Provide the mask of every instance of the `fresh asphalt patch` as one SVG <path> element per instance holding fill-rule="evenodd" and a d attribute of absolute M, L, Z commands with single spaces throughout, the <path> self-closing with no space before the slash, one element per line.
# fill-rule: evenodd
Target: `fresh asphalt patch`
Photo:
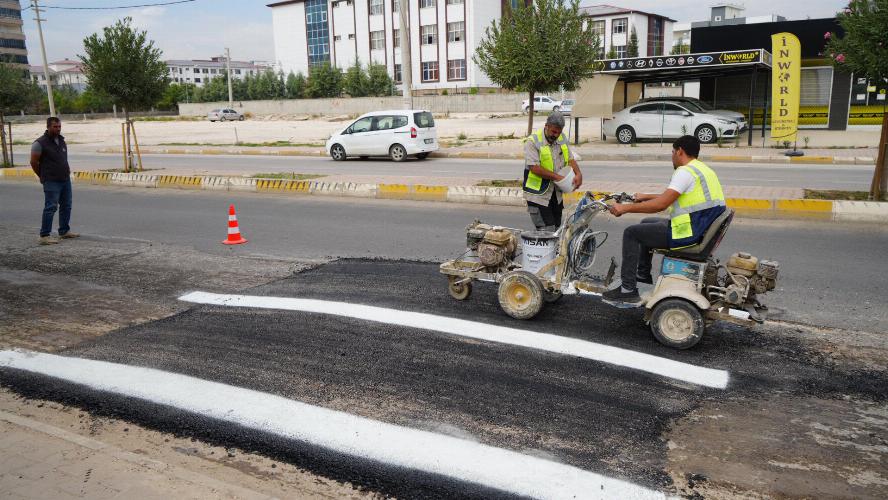
<path fill-rule="evenodd" d="M 707 401 L 765 398 L 773 392 L 834 397 L 854 395 L 873 400 L 884 398 L 885 374 L 838 366 L 806 344 L 791 337 L 728 326 L 713 326 L 698 346 L 688 351 L 672 351 L 656 343 L 638 310 L 616 310 L 591 297 L 565 297 L 531 321 L 512 320 L 498 308 L 495 285 L 477 284 L 470 300 L 459 302 L 450 298 L 436 264 L 398 261 L 345 260 L 324 265 L 249 291 L 249 296 L 282 297 L 363 305 L 419 313 L 553 335 L 622 349 L 731 374 L 726 389 L 711 388 L 593 359 L 345 315 L 289 310 L 203 305 L 164 320 L 121 330 L 63 352 L 63 356 L 157 370 L 202 382 L 255 392 L 411 431 L 421 431 L 577 469 L 649 491 L 668 491 L 672 480 L 666 470 L 667 443 L 663 436 L 673 422 Z M 368 489 L 402 497 L 527 495 L 546 496 L 443 470 L 342 450 L 297 434 L 275 433 L 271 428 L 294 417 L 286 411 L 266 416 L 265 426 L 207 411 L 207 405 L 190 405 L 164 398 L 162 387 L 152 396 L 80 381 L 7 363 L 1 367 L 3 384 L 29 396 L 55 399 L 169 431 L 268 454 Z M 220 393 L 217 403 L 239 409 L 237 392 Z M 403 448 L 421 444 L 408 439 Z M 195 394 L 194 403 L 207 395 Z"/>

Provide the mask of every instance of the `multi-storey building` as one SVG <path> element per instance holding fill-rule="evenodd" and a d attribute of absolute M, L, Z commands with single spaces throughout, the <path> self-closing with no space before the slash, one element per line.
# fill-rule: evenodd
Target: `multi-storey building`
<path fill-rule="evenodd" d="M 81 94 L 88 86 L 87 80 L 82 70 L 82 62 L 70 60 L 66 58 L 64 60 L 53 62 L 48 65 L 48 71 L 52 86 L 55 90 L 62 86 L 66 86 L 71 88 Z M 46 92 L 46 78 L 43 70 L 43 66 L 30 66 L 29 69 L 32 80 Z"/>
<path fill-rule="evenodd" d="M 593 29 L 599 36 L 601 43 L 601 52 L 602 59 L 611 53 L 617 58 L 623 58 L 630 57 L 629 50 L 629 44 L 631 35 L 634 31 L 638 40 L 638 52 L 637 57 L 644 57 L 668 54 L 672 46 L 673 26 L 675 20 L 659 15 L 607 5 L 596 5 L 581 8 L 581 13 L 588 17 Z"/>
<path fill-rule="evenodd" d="M 307 74 L 312 66 L 325 63 L 344 69 L 358 61 L 363 65 L 371 63 L 384 65 L 396 84 L 402 81 L 400 38 L 400 5 L 408 6 L 413 86 L 419 91 L 493 86 L 489 79 L 471 59 L 484 34 L 485 29 L 518 2 L 514 0 L 290 0 L 271 3 L 276 58 L 284 72 L 292 71 Z"/>
<path fill-rule="evenodd" d="M 192 83 L 198 86 L 202 86 L 211 79 L 225 74 L 227 70 L 226 60 L 224 56 L 217 56 L 207 60 L 166 60 L 170 81 L 177 83 Z M 267 63 L 259 61 L 237 61 L 231 60 L 231 67 L 232 79 L 242 80 L 249 75 L 256 75 L 273 67 Z"/>
<path fill-rule="evenodd" d="M 27 51 L 24 32 L 22 27 L 23 23 L 21 15 L 21 7 L 18 0 L 0 0 L 0 61 L 14 64 L 19 67 L 26 69 L 28 64 Z"/>

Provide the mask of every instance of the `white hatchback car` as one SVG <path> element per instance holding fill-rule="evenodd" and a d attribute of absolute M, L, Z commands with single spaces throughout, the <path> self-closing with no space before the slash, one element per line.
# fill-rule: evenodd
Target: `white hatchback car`
<path fill-rule="evenodd" d="M 742 130 L 741 125 L 736 121 L 722 115 L 705 112 L 696 108 L 692 112 L 689 106 L 684 106 L 675 102 L 643 102 L 618 111 L 612 118 L 604 119 L 603 130 L 605 137 L 615 136 L 620 143 L 626 144 L 633 143 L 637 139 L 666 138 L 676 138 L 686 135 L 694 135 L 703 144 L 715 143 L 720 138 L 735 138 Z"/>
<path fill-rule="evenodd" d="M 534 96 L 534 112 L 547 111 L 561 111 L 561 101 L 555 100 L 548 96 Z M 529 110 L 529 100 L 523 100 L 521 107 L 523 113 L 527 113 Z"/>
<path fill-rule="evenodd" d="M 373 156 L 389 156 L 393 161 L 400 162 L 412 155 L 424 160 L 431 152 L 438 150 L 438 142 L 434 119 L 430 111 L 420 110 L 391 110 L 371 112 L 363 115 L 344 129 L 332 135 L 326 142 L 326 149 L 334 160 L 341 161 L 350 156 L 366 157 Z"/>

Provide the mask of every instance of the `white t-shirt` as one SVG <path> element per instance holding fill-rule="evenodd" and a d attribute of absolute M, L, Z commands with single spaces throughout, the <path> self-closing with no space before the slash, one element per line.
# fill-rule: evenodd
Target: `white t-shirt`
<path fill-rule="evenodd" d="M 671 189 L 681 194 L 685 194 L 691 191 L 694 187 L 696 179 L 692 174 L 685 170 L 681 169 L 676 169 L 672 177 L 669 185 L 666 189 Z"/>

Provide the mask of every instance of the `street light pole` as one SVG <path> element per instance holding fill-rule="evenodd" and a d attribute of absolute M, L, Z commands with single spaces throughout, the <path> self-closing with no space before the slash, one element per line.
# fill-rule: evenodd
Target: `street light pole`
<path fill-rule="evenodd" d="M 56 116 L 53 94 L 48 65 L 42 28 L 42 20 L 40 16 L 41 10 L 38 4 L 38 0 L 32 0 L 32 6 L 35 12 L 36 17 L 34 19 L 37 23 L 43 61 L 43 69 L 46 82 L 48 99 L 50 111 L 50 116 Z"/>
<path fill-rule="evenodd" d="M 411 51 L 409 27 L 409 0 L 398 0 L 400 19 L 400 42 L 401 56 L 402 78 L 404 105 L 406 109 L 413 109 L 412 84 L 412 70 Z"/>
<path fill-rule="evenodd" d="M 233 108 L 233 99 L 232 80 L 230 52 L 229 48 L 225 48 L 226 54 L 227 73 L 228 93 L 229 109 Z"/>

